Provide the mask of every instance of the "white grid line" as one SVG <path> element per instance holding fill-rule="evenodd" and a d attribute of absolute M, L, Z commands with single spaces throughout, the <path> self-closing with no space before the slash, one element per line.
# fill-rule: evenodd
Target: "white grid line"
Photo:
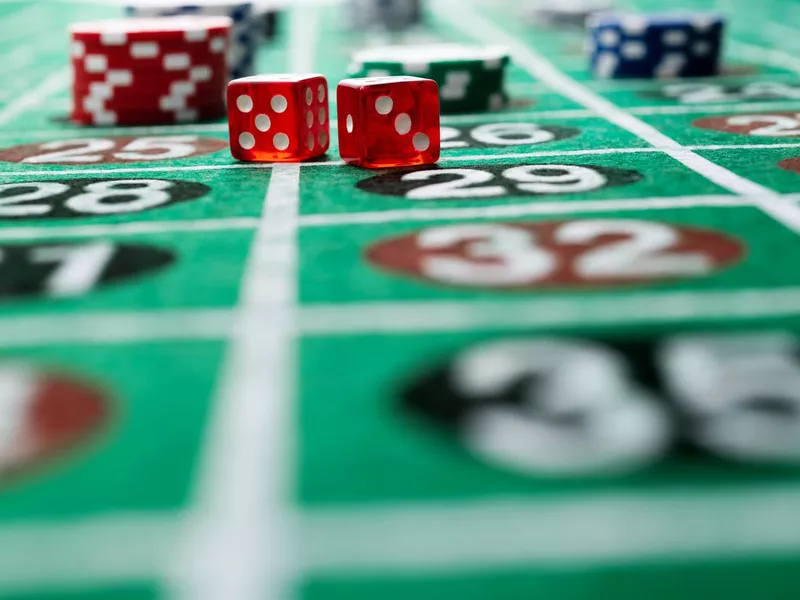
<path fill-rule="evenodd" d="M 288 324 L 293 334 L 307 337 L 385 334 L 401 335 L 479 330 L 490 331 L 514 329 L 567 329 L 579 326 L 606 327 L 645 323 L 665 325 L 671 323 L 740 321 L 742 328 L 759 321 L 800 316 L 800 287 L 714 291 L 633 292 L 623 297 L 597 288 L 587 309 L 587 294 L 541 293 L 528 298 L 468 301 L 379 301 L 332 304 L 314 303 L 296 308 L 295 322 Z M 221 340 L 238 331 L 233 309 L 87 313 L 65 320 L 59 315 L 15 316 L 0 318 L 0 338 L 7 349 L 50 345 L 98 345 L 186 340 L 191 341 Z M 265 319 L 271 328 L 277 318 Z"/>
<path fill-rule="evenodd" d="M 290 597 L 294 575 L 294 508 L 290 506 L 292 447 L 294 384 L 297 369 L 295 343 L 298 260 L 298 222 L 301 168 L 296 164 L 282 164 L 273 166 L 265 198 L 262 219 L 248 255 L 232 337 L 224 363 L 197 481 L 190 528 L 170 582 L 174 597 L 184 600 L 283 600 Z M 312 72 L 319 19 L 317 6 L 295 6 L 289 16 L 289 71 Z"/>
<path fill-rule="evenodd" d="M 551 196 L 535 197 L 527 201 L 471 207 L 450 207 L 416 208 L 375 211 L 309 214 L 298 216 L 298 226 L 302 228 L 350 225 L 365 225 L 409 221 L 515 218 L 524 216 L 614 212 L 644 210 L 659 210 L 701 207 L 749 207 L 754 205 L 746 199 L 732 195 L 699 195 L 693 196 L 631 198 L 586 200 L 545 200 Z M 0 228 L 0 242 L 14 242 L 18 241 L 148 235 L 170 233 L 185 233 L 198 234 L 221 231 L 245 231 L 257 228 L 260 222 L 259 217 L 230 217 L 180 221 L 138 221 L 110 224 L 43 227 L 28 226 Z M 787 200 L 800 201 L 800 194 L 789 194 L 784 196 Z"/>
<path fill-rule="evenodd" d="M 655 146 L 608 148 L 595 148 L 572 150 L 547 150 L 517 153 L 452 155 L 446 153 L 440 158 L 440 162 L 475 162 L 498 161 L 543 157 L 591 156 L 596 155 L 648 153 L 664 153 L 684 157 L 696 151 L 711 151 L 785 149 L 800 149 L 800 142 L 776 142 L 772 143 L 688 145 L 676 147 L 674 143 L 669 146 Z M 50 177 L 87 175 L 92 176 L 118 174 L 189 172 L 259 169 L 271 169 L 278 163 L 229 163 L 213 165 L 162 166 L 148 166 L 113 168 L 102 168 L 30 170 L 0 172 L 0 181 L 23 178 L 38 177 Z M 301 169 L 337 166 L 345 165 L 342 161 L 321 161 L 296 163 Z M 760 186 L 761 190 L 757 195 L 767 196 L 775 193 Z M 371 172 L 364 170 L 364 177 L 370 176 Z M 751 192 L 756 193 L 755 187 Z"/>

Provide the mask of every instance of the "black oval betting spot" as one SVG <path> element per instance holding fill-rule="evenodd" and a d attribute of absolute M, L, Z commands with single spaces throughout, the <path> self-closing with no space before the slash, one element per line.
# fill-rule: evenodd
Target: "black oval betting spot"
<path fill-rule="evenodd" d="M 365 192 L 405 198 L 410 191 L 418 188 L 463 179 L 461 175 L 454 173 L 434 174 L 422 180 L 403 180 L 404 176 L 412 172 L 423 171 L 433 172 L 446 169 L 452 172 L 453 168 L 435 165 L 394 170 L 357 182 L 356 187 Z M 563 167 L 580 167 L 592 170 L 605 176 L 605 183 L 597 189 L 627 185 L 642 180 L 644 176 L 635 170 L 583 164 L 568 164 Z M 566 195 L 558 192 L 545 194 L 516 187 L 517 182 L 505 180 L 503 172 L 518 165 L 505 165 L 482 166 L 479 170 L 493 174 L 495 178 L 484 185 L 505 185 L 508 195 L 523 196 Z M 553 177 L 568 173 L 567 170 L 559 165 L 549 165 L 545 162 L 527 166 L 537 167 L 537 174 Z M 466 198 L 443 198 L 430 198 L 438 203 L 444 199 L 462 201 Z M 475 200 L 486 201 L 486 197 L 474 197 Z M 469 167 L 458 167 L 463 170 L 476 170 Z"/>
<path fill-rule="evenodd" d="M 49 179 L 45 182 L 21 182 L 17 184 L 7 184 L 0 192 L 0 199 L 10 200 L 5 206 L 6 210 L 0 209 L 0 220 L 41 219 L 64 219 L 101 217 L 110 215 L 101 211 L 93 212 L 89 209 L 80 210 L 66 205 L 70 198 L 89 193 L 88 186 L 99 183 L 106 183 L 113 186 L 112 191 L 131 191 L 130 195 L 113 193 L 104 195 L 100 192 L 92 192 L 102 197 L 101 204 L 109 206 L 122 205 L 129 202 L 134 202 L 140 197 L 136 192 L 146 194 L 153 181 L 166 182 L 168 186 L 155 192 L 168 194 L 168 198 L 163 202 L 142 208 L 112 213 L 118 215 L 154 210 L 179 203 L 198 199 L 210 193 L 211 187 L 200 183 L 180 180 L 148 179 L 133 177 L 127 177 L 122 179 L 100 178 L 72 179 Z M 66 189 L 59 193 L 39 198 L 29 204 L 22 200 L 17 204 L 13 202 L 13 198 L 34 192 L 40 183 L 55 183 L 65 185 Z M 36 211 L 26 215 L 24 209 L 32 204 L 49 206 L 46 212 Z"/>
<path fill-rule="evenodd" d="M 91 291 L 96 288 L 121 282 L 157 272 L 173 263 L 176 257 L 171 250 L 148 245 L 114 244 L 107 242 L 87 242 L 87 243 L 0 245 L 0 255 L 4 258 L 0 263 L 0 299 L 13 299 L 22 297 L 39 296 L 55 298 L 77 296 Z M 82 261 L 89 263 L 97 272 L 96 278 L 82 290 L 60 288 L 56 282 L 64 269 L 73 268 Z M 81 252 L 108 243 L 108 252 L 103 252 L 103 263 L 97 264 L 97 256 L 87 256 Z"/>

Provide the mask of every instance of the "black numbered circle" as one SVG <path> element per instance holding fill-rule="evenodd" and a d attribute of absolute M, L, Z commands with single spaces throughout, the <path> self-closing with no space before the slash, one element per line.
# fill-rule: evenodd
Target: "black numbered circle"
<path fill-rule="evenodd" d="M 0 219 L 37 219 L 80 218 L 137 213 L 160 208 L 180 202 L 198 199 L 211 191 L 211 187 L 195 182 L 149 178 L 93 179 L 61 179 L 38 181 L 19 181 L 11 183 L 0 183 Z"/>
<path fill-rule="evenodd" d="M 393 171 L 360 181 L 356 186 L 366 192 L 405 198 L 411 200 L 487 200 L 511 196 L 530 195 L 534 196 L 585 193 L 604 188 L 627 185 L 641 180 L 643 176 L 637 171 L 624 169 L 587 165 L 538 163 L 512 166 L 498 166 L 467 168 L 434 167 L 423 169 Z"/>
<path fill-rule="evenodd" d="M 441 150 L 473 148 L 507 148 L 540 145 L 570 138 L 579 134 L 580 130 L 576 128 L 554 125 L 544 125 L 528 122 L 510 122 L 506 123 L 491 123 L 474 126 L 441 126 Z"/>
<path fill-rule="evenodd" d="M 80 243 L 7 245 L 0 245 L 0 298 L 39 296 L 54 298 L 64 298 L 84 295 L 99 287 L 119 282 L 155 272 L 173 263 L 175 256 L 171 251 L 152 246 L 128 244 L 118 244 L 105 240 L 98 240 Z"/>

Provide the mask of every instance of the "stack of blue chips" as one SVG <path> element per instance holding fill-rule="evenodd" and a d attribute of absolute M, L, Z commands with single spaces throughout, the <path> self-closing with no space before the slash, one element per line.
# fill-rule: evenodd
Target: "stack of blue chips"
<path fill-rule="evenodd" d="M 590 37 L 591 67 L 595 76 L 601 78 L 660 78 L 713 76 L 719 72 L 724 30 L 724 17 L 715 13 L 619 14 L 604 13 L 591 16 L 588 23 Z"/>
<path fill-rule="evenodd" d="M 253 75 L 256 71 L 256 56 L 262 33 L 259 19 L 252 2 L 241 0 L 126 0 L 126 14 L 135 17 L 155 17 L 197 14 L 198 15 L 229 16 L 233 21 L 228 60 L 230 75 L 232 79 Z"/>

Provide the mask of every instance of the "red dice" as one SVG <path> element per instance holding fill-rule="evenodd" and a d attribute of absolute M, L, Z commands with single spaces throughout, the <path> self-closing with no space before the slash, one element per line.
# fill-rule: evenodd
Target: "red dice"
<path fill-rule="evenodd" d="M 324 154 L 329 146 L 328 88 L 326 79 L 320 75 L 288 74 L 284 75 L 261 75 L 236 79 L 230 82 L 227 89 L 227 102 L 231 153 L 234 158 L 244 161 L 300 161 Z"/>
<path fill-rule="evenodd" d="M 400 76 L 348 79 L 340 82 L 337 89 L 337 104 L 339 149 L 342 159 L 346 162 L 370 168 L 412 166 L 435 163 L 440 155 L 440 120 L 438 87 L 435 81 L 414 77 Z"/>

